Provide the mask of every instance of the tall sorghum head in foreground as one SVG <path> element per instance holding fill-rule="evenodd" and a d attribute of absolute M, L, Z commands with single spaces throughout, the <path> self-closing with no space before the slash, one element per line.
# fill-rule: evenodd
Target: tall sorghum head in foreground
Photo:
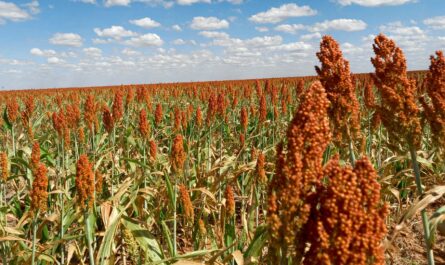
<path fill-rule="evenodd" d="M 107 106 L 103 106 L 103 120 L 104 126 L 107 132 L 110 133 L 111 133 L 114 127 L 114 123 L 115 121 L 113 116 L 110 110 Z"/>
<path fill-rule="evenodd" d="M 200 107 L 198 105 L 196 112 L 196 123 L 198 127 L 201 127 L 202 125 L 202 112 Z"/>
<path fill-rule="evenodd" d="M 445 59 L 442 51 L 436 51 L 436 57 L 432 55 L 430 59 L 431 63 L 425 79 L 425 85 L 427 94 L 430 100 L 430 104 L 428 104 L 424 98 L 421 98 L 421 102 L 424 108 L 425 113 L 425 117 L 429 122 L 431 129 L 433 140 L 439 147 L 445 147 Z"/>
<path fill-rule="evenodd" d="M 149 144 L 150 148 L 149 153 L 150 153 L 150 157 L 154 160 L 156 160 L 157 154 L 157 145 L 155 141 L 154 140 L 150 140 Z"/>
<path fill-rule="evenodd" d="M 92 94 L 89 94 L 85 102 L 84 109 L 84 120 L 89 129 L 92 130 L 94 125 L 95 124 L 97 119 L 96 114 L 97 108 L 94 97 Z"/>
<path fill-rule="evenodd" d="M 185 219 L 189 221 L 189 222 L 193 224 L 194 220 L 194 212 L 193 205 L 191 201 L 190 196 L 188 192 L 186 187 L 184 185 L 180 185 L 179 188 L 180 198 L 183 208 Z"/>
<path fill-rule="evenodd" d="M 62 137 L 66 126 L 66 121 L 64 113 L 61 111 L 57 112 L 55 112 L 52 114 L 52 118 L 53 126 L 57 133 L 59 137 Z"/>
<path fill-rule="evenodd" d="M 34 179 L 32 185 L 32 189 L 30 193 L 31 201 L 31 209 L 34 213 L 38 211 L 43 212 L 46 210 L 48 193 L 47 191 L 48 187 L 47 169 L 44 164 L 40 163 L 39 164 L 33 173 Z"/>
<path fill-rule="evenodd" d="M 394 41 L 388 38 L 385 35 L 381 34 L 375 37 L 373 46 L 375 57 L 370 59 L 375 68 L 375 73 L 372 77 L 375 85 L 380 93 L 381 104 L 376 106 L 376 111 L 380 112 L 380 117 L 383 124 L 386 127 L 390 137 L 393 141 L 397 141 L 405 147 L 407 142 L 410 145 L 418 146 L 420 143 L 421 131 L 419 115 L 419 109 L 415 101 L 416 87 L 415 80 L 408 79 L 406 61 L 405 57 L 401 49 L 396 45 Z"/>
<path fill-rule="evenodd" d="M 161 104 L 157 104 L 156 106 L 155 113 L 155 125 L 158 126 L 159 126 L 162 121 L 162 117 L 163 115 L 162 110 L 162 106 Z"/>
<path fill-rule="evenodd" d="M 132 88 L 128 88 L 127 97 L 126 95 L 125 107 L 127 111 L 129 107 L 130 107 L 130 105 L 133 101 L 135 96 L 134 89 Z"/>
<path fill-rule="evenodd" d="M 283 148 L 279 146 L 275 174 L 269 186 L 268 195 L 268 214 L 267 218 L 271 235 L 270 253 L 273 262 L 278 262 L 277 256 L 280 251 L 286 251 L 287 247 L 293 247 L 299 256 L 305 250 L 305 243 L 300 240 L 304 233 L 306 224 L 313 206 L 314 196 L 313 188 L 322 175 L 322 164 L 323 154 L 330 140 L 330 133 L 328 115 L 329 102 L 325 91 L 320 82 L 315 82 L 303 93 L 300 105 L 293 119 L 289 125 L 287 133 L 287 153 L 283 153 Z"/>
<path fill-rule="evenodd" d="M 29 138 L 32 139 L 33 137 L 32 127 L 30 124 L 31 118 L 35 108 L 34 97 L 30 96 L 28 96 L 24 101 L 25 108 L 22 112 L 22 121 L 25 128 L 27 128 Z"/>
<path fill-rule="evenodd" d="M 139 131 L 141 135 L 143 138 L 147 138 L 149 136 L 150 132 L 150 127 L 147 119 L 147 115 L 145 110 L 143 107 L 140 111 L 139 116 Z"/>
<path fill-rule="evenodd" d="M 9 168 L 8 157 L 6 153 L 7 152 L 1 152 L 0 155 L 0 161 L 1 179 L 4 183 L 8 181 L 7 180 L 9 176 Z"/>
<path fill-rule="evenodd" d="M 39 142 L 37 141 L 35 141 L 32 148 L 31 159 L 31 167 L 33 171 L 37 169 L 40 163 L 40 155 L 41 155 Z"/>
<path fill-rule="evenodd" d="M 115 97 L 113 102 L 112 111 L 112 116 L 114 120 L 116 123 L 120 121 L 123 116 L 124 111 L 123 100 L 123 92 L 120 90 L 119 90 L 115 92 Z"/>
<path fill-rule="evenodd" d="M 183 145 L 184 145 L 183 140 L 183 136 L 179 133 L 174 139 L 172 147 L 171 156 L 171 164 L 173 172 L 179 172 L 183 169 L 186 156 Z"/>
<path fill-rule="evenodd" d="M 259 119 L 260 123 L 264 122 L 266 120 L 267 116 L 267 108 L 266 97 L 264 93 L 263 93 L 260 98 L 259 107 Z"/>
<path fill-rule="evenodd" d="M 377 180 L 378 176 L 370 161 L 366 158 L 357 161 L 354 168 L 348 167 L 341 167 L 336 157 L 324 168 L 324 175 L 327 181 L 319 183 L 317 190 L 318 207 L 313 212 L 315 218 L 311 218 L 308 237 L 304 238 L 310 243 L 303 264 L 310 265 L 314 264 L 325 265 L 331 264 L 344 265 L 353 264 L 358 265 L 385 264 L 384 251 L 382 243 L 386 234 L 386 228 L 385 219 L 388 213 L 388 206 L 380 204 L 380 186 Z"/>
<path fill-rule="evenodd" d="M 260 152 L 257 159 L 256 170 L 257 177 L 258 182 L 262 184 L 266 184 L 267 182 L 267 178 L 265 170 L 265 157 L 263 152 Z"/>
<path fill-rule="evenodd" d="M 334 140 L 339 144 L 343 144 L 348 143 L 351 137 L 358 134 L 360 129 L 359 110 L 359 104 L 355 92 L 355 88 L 353 84 L 350 71 L 349 62 L 344 59 L 338 43 L 330 36 L 323 36 L 320 46 L 320 51 L 316 54 L 321 63 L 321 67 L 316 66 L 315 68 L 320 80 L 326 91 L 327 97 L 330 103 L 328 112 L 331 123 L 333 132 Z"/>
<path fill-rule="evenodd" d="M 249 123 L 248 119 L 249 119 L 247 110 L 245 106 L 244 105 L 241 109 L 241 113 L 240 122 L 244 133 L 248 132 L 247 131 L 248 123 Z"/>
<path fill-rule="evenodd" d="M 95 187 L 96 195 L 99 197 L 101 194 L 103 190 L 103 183 L 104 177 L 103 179 L 103 175 L 99 170 L 95 172 L 95 182 L 96 180 Z"/>
<path fill-rule="evenodd" d="M 235 202 L 234 193 L 232 187 L 229 185 L 227 185 L 225 192 L 225 200 L 226 214 L 227 218 L 231 218 L 234 216 L 235 212 Z"/>
<path fill-rule="evenodd" d="M 87 156 L 84 154 L 79 157 L 76 169 L 76 178 L 75 182 L 78 200 L 81 208 L 88 209 L 92 206 L 94 199 L 94 191 L 95 187 L 94 178 L 94 174 L 92 168 L 92 166 L 89 161 Z"/>
<path fill-rule="evenodd" d="M 375 106 L 376 102 L 374 93 L 373 88 L 373 82 L 368 82 L 365 87 L 364 92 L 363 98 L 365 106 L 370 110 L 372 110 Z"/>
<path fill-rule="evenodd" d="M 18 116 L 19 109 L 19 105 L 15 97 L 13 98 L 11 98 L 7 101 L 6 106 L 7 117 L 9 121 L 9 122 L 14 123 L 16 120 Z"/>

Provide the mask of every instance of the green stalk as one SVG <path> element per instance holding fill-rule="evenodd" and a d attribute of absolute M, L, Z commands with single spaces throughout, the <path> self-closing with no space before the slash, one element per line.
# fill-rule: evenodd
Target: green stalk
<path fill-rule="evenodd" d="M 177 255 L 177 177 L 175 177 L 174 191 L 173 198 L 174 211 L 173 214 L 173 256 L 176 257 Z"/>
<path fill-rule="evenodd" d="M 39 212 L 39 210 L 38 210 L 33 219 L 33 225 L 32 223 L 33 228 L 33 232 L 32 247 L 32 263 L 30 264 L 34 265 L 35 264 L 35 260 L 36 244 L 37 226 L 37 219 Z M 4 264 L 6 264 L 5 262 Z"/>
<path fill-rule="evenodd" d="M 421 212 L 422 221 L 424 233 L 424 237 L 426 248 L 428 263 L 428 265 L 434 265 L 435 263 L 434 258 L 434 254 L 430 244 L 430 227 L 428 217 L 426 212 L 424 208 Z M 413 168 L 415 176 L 415 180 L 419 196 L 423 196 L 423 189 L 420 176 L 420 170 L 418 164 L 416 151 L 414 146 L 411 140 L 409 144 L 409 149 L 413 166 Z"/>
<path fill-rule="evenodd" d="M 84 210 L 84 218 L 86 233 L 87 244 L 89 255 L 90 265 L 94 265 L 94 254 L 92 245 L 91 230 L 90 224 L 88 220 L 89 214 L 88 215 L 88 210 Z"/>
<path fill-rule="evenodd" d="M 64 212 L 64 200 L 63 196 L 64 186 L 64 182 L 61 178 L 60 180 L 60 184 L 62 191 L 62 192 L 59 197 L 60 198 L 61 212 L 61 217 L 60 234 L 60 238 L 62 242 L 61 245 L 61 264 L 63 265 L 64 263 L 64 246 L 63 242 L 64 232 L 63 224 Z M 65 169 L 65 151 L 64 144 L 64 140 L 62 137 L 62 169 L 61 167 L 62 172 L 62 176 L 63 176 Z"/>

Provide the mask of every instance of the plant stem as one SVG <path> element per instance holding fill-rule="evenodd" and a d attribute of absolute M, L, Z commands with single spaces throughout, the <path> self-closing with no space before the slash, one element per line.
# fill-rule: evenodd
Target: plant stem
<path fill-rule="evenodd" d="M 434 254 L 430 244 L 430 237 L 429 222 L 427 214 L 424 208 L 421 212 L 422 221 L 424 233 L 424 237 L 426 248 L 428 263 L 430 265 L 434 265 L 435 263 L 434 258 Z M 409 148 L 415 176 L 415 180 L 419 196 L 423 196 L 423 189 L 420 176 L 420 170 L 418 164 L 416 151 L 414 145 L 410 142 L 409 144 Z"/>
<path fill-rule="evenodd" d="M 37 219 L 39 212 L 38 210 L 37 212 L 33 219 L 33 231 L 32 248 L 32 263 L 30 264 L 34 265 L 35 264 L 35 260 L 36 244 L 37 225 Z"/>
<path fill-rule="evenodd" d="M 89 224 L 88 217 L 89 217 L 88 210 L 85 210 L 84 213 L 84 219 L 86 232 L 86 236 L 88 249 L 89 255 L 90 265 L 94 265 L 94 254 L 92 246 L 91 231 L 90 222 Z"/>

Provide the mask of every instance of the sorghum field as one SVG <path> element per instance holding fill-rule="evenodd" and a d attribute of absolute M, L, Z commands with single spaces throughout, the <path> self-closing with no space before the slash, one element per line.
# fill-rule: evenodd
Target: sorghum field
<path fill-rule="evenodd" d="M 274 79 L 75 88 L 0 92 L 0 108 L 2 112 L 0 137 L 1 167 L 0 247 L 2 264 L 324 264 L 444 264 L 445 206 L 444 196 L 445 150 L 445 60 L 442 51 L 432 52 L 429 71 L 407 72 L 405 55 L 393 40 L 379 34 L 372 44 L 374 73 L 352 75 L 338 43 L 330 36 L 323 36 L 317 56 L 320 62 L 316 69 L 318 76 Z"/>

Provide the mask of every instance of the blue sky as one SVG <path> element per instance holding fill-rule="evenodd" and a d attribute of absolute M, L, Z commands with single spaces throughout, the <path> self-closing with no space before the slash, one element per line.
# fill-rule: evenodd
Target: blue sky
<path fill-rule="evenodd" d="M 0 0 L 0 89 L 85 86 L 100 85 L 252 78 L 307 75 L 314 74 L 314 65 L 318 63 L 315 56 L 321 36 L 326 34 L 333 35 L 340 43 L 345 56 L 350 62 L 352 72 L 365 72 L 373 70 L 369 59 L 372 55 L 372 40 L 375 35 L 382 32 L 393 38 L 404 49 L 410 69 L 427 69 L 430 55 L 436 50 L 445 48 L 445 0 L 325 0 L 307 1 L 255 0 L 16 0 Z"/>

